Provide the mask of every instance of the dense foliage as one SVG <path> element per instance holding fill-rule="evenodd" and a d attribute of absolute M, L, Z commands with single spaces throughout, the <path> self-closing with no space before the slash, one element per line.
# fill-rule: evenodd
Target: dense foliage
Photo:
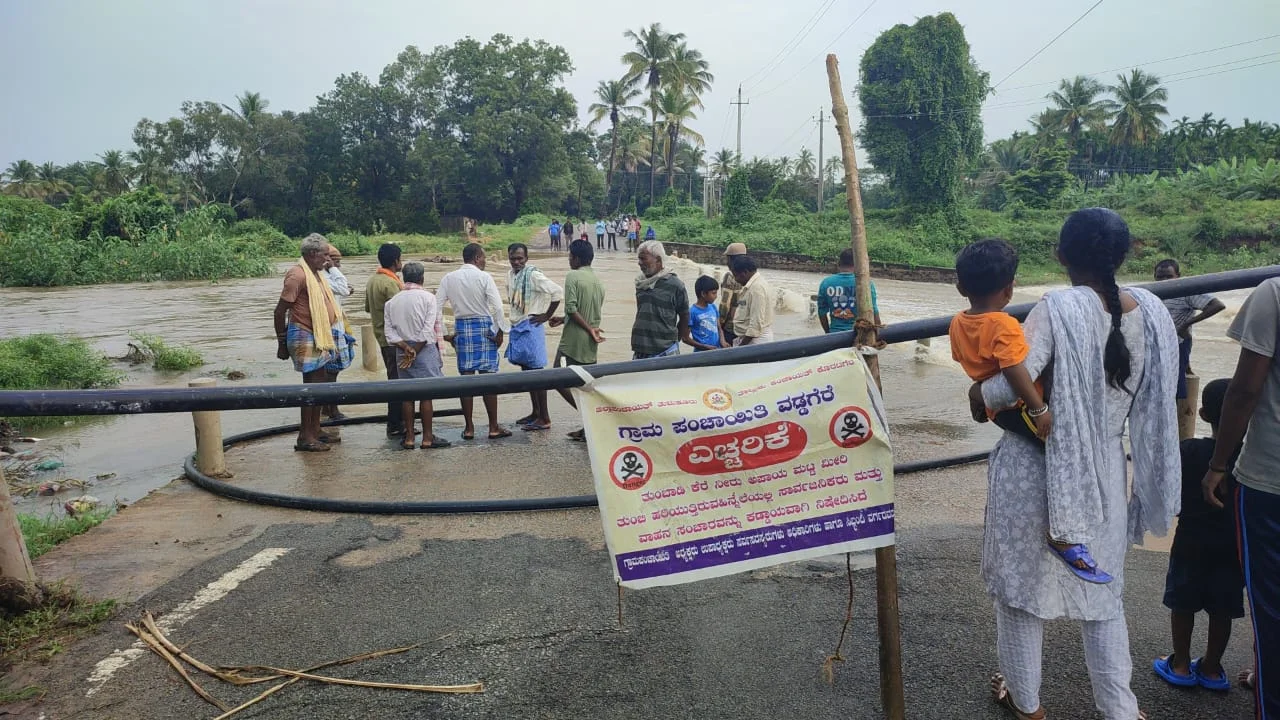
<path fill-rule="evenodd" d="M 120 195 L 100 205 L 86 202 L 68 203 L 64 210 L 37 201 L 0 195 L 0 286 L 56 286 L 152 280 L 209 280 L 266 275 L 270 272 L 269 253 L 285 248 L 279 236 L 253 227 L 240 234 L 226 220 L 231 211 L 224 205 L 208 205 L 177 216 L 165 202 L 156 205 L 157 191 L 149 188 Z"/>
<path fill-rule="evenodd" d="M 923 17 L 913 25 L 898 25 L 881 34 L 862 57 L 858 95 L 864 120 L 860 139 L 875 167 L 887 175 L 902 204 L 913 211 L 952 210 L 958 203 L 962 189 L 962 175 L 982 151 L 981 104 L 988 92 L 988 75 L 977 68 L 959 22 L 949 13 Z"/>

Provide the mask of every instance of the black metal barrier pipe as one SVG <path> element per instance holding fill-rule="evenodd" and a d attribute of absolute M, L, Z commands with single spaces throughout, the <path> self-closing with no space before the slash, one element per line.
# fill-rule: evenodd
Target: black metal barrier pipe
<path fill-rule="evenodd" d="M 581 386 L 582 381 L 572 370 L 561 368 L 528 372 L 465 376 L 434 379 L 236 387 L 98 390 L 0 391 L 0 416 L 101 415 L 282 408 L 328 404 L 367 404 L 414 399 L 442 399 Z M 852 345 L 853 333 L 847 332 L 749 346 L 720 351 L 597 365 L 589 372 L 597 377 L 662 370 L 767 362 L 805 357 Z M 1163 298 L 1254 287 L 1268 278 L 1280 276 L 1280 266 L 1267 266 L 1140 285 Z M 945 335 L 951 318 L 936 318 L 892 324 L 883 329 L 879 337 L 889 344 Z M 1033 305 L 1024 303 L 1007 309 L 1022 319 Z"/>
<path fill-rule="evenodd" d="M 216 495 L 255 504 L 310 511 L 373 514 L 449 514 L 532 511 L 594 507 L 598 505 L 597 495 L 449 501 L 379 501 L 323 498 L 272 493 L 239 486 L 203 474 L 197 469 L 194 454 L 186 458 L 184 469 L 186 477 L 197 486 Z M 897 464 L 893 467 L 896 476 L 984 461 L 990 452 L 983 451 L 955 457 Z M 297 432 L 299 425 L 287 425 L 251 431 L 226 438 L 223 443 L 225 449 L 241 443 Z M 353 418 L 331 422 L 326 425 L 347 425 L 384 422 L 385 415 Z M 458 409 L 441 414 L 459 414 Z"/>

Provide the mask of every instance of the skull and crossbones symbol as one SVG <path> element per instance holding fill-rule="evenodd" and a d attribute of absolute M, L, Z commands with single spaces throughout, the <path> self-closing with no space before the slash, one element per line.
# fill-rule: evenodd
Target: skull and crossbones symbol
<path fill-rule="evenodd" d="M 621 479 L 624 481 L 644 476 L 646 469 L 644 464 L 635 452 L 626 452 L 621 459 Z"/>

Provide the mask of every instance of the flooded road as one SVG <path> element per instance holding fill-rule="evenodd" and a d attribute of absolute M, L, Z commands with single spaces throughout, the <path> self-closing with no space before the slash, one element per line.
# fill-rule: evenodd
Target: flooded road
<path fill-rule="evenodd" d="M 4 334 L 57 333 L 82 336 L 111 357 L 124 355 L 131 331 L 157 335 L 169 343 L 193 346 L 205 356 L 206 366 L 187 373 L 164 373 L 120 363 L 128 375 L 123 388 L 184 387 L 191 378 L 234 369 L 247 375 L 236 384 L 279 384 L 300 382 L 289 361 L 276 360 L 272 315 L 286 263 L 280 263 L 276 277 L 229 281 L 107 285 L 72 288 L 0 288 L 0 303 L 10 310 Z M 181 474 L 181 462 L 194 446 L 192 424 L 186 414 L 102 417 L 39 433 L 66 463 L 64 476 L 85 479 L 112 472 L 116 476 L 93 484 L 87 491 L 105 501 L 133 501 Z M 988 448 L 998 436 L 989 425 L 975 425 L 969 418 L 963 397 L 968 381 L 952 359 L 945 337 L 927 347 L 913 343 L 891 346 L 880 356 L 886 399 L 897 443 L 910 450 L 911 458 L 939 457 Z M 602 325 L 607 339 L 600 349 L 600 362 L 629 359 L 629 333 L 634 314 L 635 255 L 611 252 L 598 255 L 594 265 L 608 293 Z M 876 282 L 882 318 L 886 323 L 949 315 L 964 307 L 964 301 L 950 285 L 883 280 Z M 1249 290 L 1220 294 L 1229 310 L 1196 327 L 1193 367 L 1204 380 L 1231 375 L 1238 350 L 1223 334 Z M 763 271 L 780 295 L 775 331 L 778 340 L 821 333 L 817 320 L 808 316 L 808 300 L 822 278 L 817 274 Z M 297 409 L 223 412 L 223 430 L 228 435 L 258 428 L 297 422 Z M 343 269 L 357 291 L 346 303 L 354 325 L 369 323 L 363 310 L 363 285 L 377 267 L 374 257 L 345 259 Z M 569 269 L 567 256 L 535 251 L 531 260 L 558 283 Z M 527 412 L 527 399 L 502 397 L 501 416 L 506 422 Z M 673 258 L 674 269 L 689 288 L 705 267 Z M 27 511 L 60 507 L 67 492 L 54 498 L 25 498 L 18 503 Z M 363 371 L 357 352 L 356 364 L 339 378 L 344 382 L 382 379 L 382 374 Z M 558 427 L 575 423 L 571 410 L 552 395 L 552 411 Z M 433 288 L 456 265 L 427 263 L 427 285 Z M 489 269 L 505 292 L 506 259 L 491 255 Z M 1014 302 L 1035 301 L 1048 287 L 1019 288 Z M 460 422 L 441 420 L 446 436 L 456 441 Z M 345 407 L 347 414 L 377 414 L 378 406 Z M 549 358 L 559 340 L 559 329 L 548 329 Z M 451 356 L 444 361 L 447 375 L 457 373 Z M 351 439 L 380 437 L 380 433 L 362 432 Z M 254 452 L 255 459 L 269 463 L 270 454 Z M 563 441 L 562 432 L 538 440 Z M 269 466 L 254 472 L 271 474 Z M 503 362 L 503 372 L 514 371 Z"/>

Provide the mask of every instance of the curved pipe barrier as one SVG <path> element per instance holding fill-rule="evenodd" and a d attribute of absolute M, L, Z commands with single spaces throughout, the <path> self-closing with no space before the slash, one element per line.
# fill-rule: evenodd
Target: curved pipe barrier
<path fill-rule="evenodd" d="M 596 495 L 450 501 L 378 501 L 323 498 L 272 493 L 238 486 L 203 474 L 197 469 L 194 453 L 185 460 L 184 469 L 186 477 L 197 486 L 216 495 L 255 504 L 309 511 L 372 514 L 451 514 L 532 511 L 594 507 L 599 503 Z M 986 459 L 989 452 L 983 451 L 960 456 L 894 465 L 895 476 L 979 462 Z M 251 431 L 226 438 L 223 442 L 224 449 L 243 443 L 298 431 L 298 425 L 287 425 Z M 325 424 L 329 426 L 351 425 L 386 421 L 385 415 L 345 419 Z M 436 415 L 459 415 L 461 410 L 443 410 Z"/>

